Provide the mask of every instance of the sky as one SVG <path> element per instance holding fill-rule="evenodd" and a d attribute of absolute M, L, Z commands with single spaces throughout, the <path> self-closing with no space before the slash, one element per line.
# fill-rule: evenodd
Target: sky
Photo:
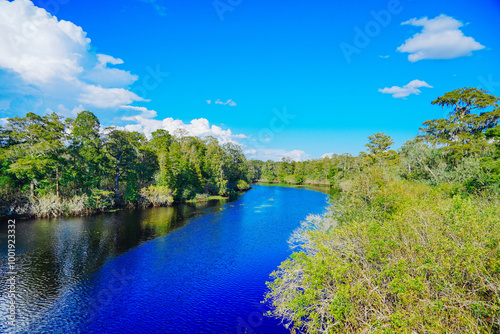
<path fill-rule="evenodd" d="M 100 119 L 102 126 L 114 126 L 147 134 L 161 128 L 173 132 L 181 127 L 193 135 L 217 137 L 222 143 L 231 142 L 241 145 L 248 158 L 279 160 L 287 156 L 295 160 L 318 158 L 332 153 L 356 155 L 365 149 L 368 135 L 383 131 L 395 140 L 395 149 L 416 136 L 424 120 L 446 117 L 448 111 L 432 105 L 431 101 L 451 90 L 464 87 L 479 87 L 500 96 L 500 35 L 496 29 L 500 10 L 500 0 L 486 0 L 475 2 L 460 0 L 321 1 L 207 0 L 42 0 L 0 0 L 0 125 L 8 118 L 34 112 L 41 115 L 54 111 L 65 117 L 75 117 L 81 110 L 90 110 Z"/>

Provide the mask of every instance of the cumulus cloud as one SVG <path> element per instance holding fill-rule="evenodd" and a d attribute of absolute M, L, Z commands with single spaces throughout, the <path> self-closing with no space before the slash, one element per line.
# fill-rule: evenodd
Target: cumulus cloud
<path fill-rule="evenodd" d="M 237 139 L 244 139 L 249 138 L 243 134 L 235 134 L 229 129 L 224 129 L 216 125 L 210 125 L 210 122 L 206 118 L 192 119 L 189 123 L 185 123 L 181 120 L 169 117 L 162 120 L 155 119 L 157 112 L 153 110 L 149 110 L 145 107 L 127 106 L 122 106 L 122 109 L 140 113 L 138 114 L 123 117 L 122 120 L 128 122 L 134 122 L 124 126 L 125 130 L 143 132 L 149 137 L 151 133 L 159 129 L 164 129 L 173 134 L 176 130 L 181 129 L 185 130 L 189 135 L 203 137 L 212 136 L 218 139 L 222 144 L 231 142 L 240 145 Z"/>
<path fill-rule="evenodd" d="M 95 107 L 104 109 L 109 108 L 114 108 L 125 104 L 129 104 L 135 101 L 147 101 L 137 96 L 134 92 L 121 88 L 104 88 L 100 86 L 90 85 L 84 85 L 82 91 L 82 92 L 78 98 L 78 101 L 86 105 L 95 106 Z"/>
<path fill-rule="evenodd" d="M 272 160 L 276 161 L 288 157 L 295 161 L 300 161 L 305 160 L 308 156 L 304 151 L 300 150 L 293 150 L 289 151 L 282 149 L 253 148 L 244 150 L 244 154 L 248 157 L 252 159 L 259 159 L 264 161 L 268 160 Z"/>
<path fill-rule="evenodd" d="M 418 80 L 414 80 L 402 87 L 396 86 L 388 87 L 377 90 L 384 94 L 391 94 L 395 98 L 405 98 L 412 94 L 418 95 L 422 92 L 418 89 L 422 87 L 430 88 L 434 88 L 428 84 L 424 81 Z"/>
<path fill-rule="evenodd" d="M 35 6 L 30 0 L 16 0 L 12 1 L 0 0 L 0 70 L 5 71 L 5 76 L 10 76 L 8 81 L 21 91 L 25 91 L 30 87 L 31 95 L 44 101 L 43 108 L 56 109 L 60 104 L 74 103 L 71 107 L 80 103 L 101 108 L 117 108 L 121 105 L 143 100 L 126 88 L 137 80 L 137 76 L 125 71 L 107 66 L 123 64 L 123 60 L 102 54 L 94 54 L 91 50 L 91 41 L 83 29 L 69 21 L 59 20 L 43 9 Z"/>
<path fill-rule="evenodd" d="M 414 62 L 425 59 L 451 59 L 471 55 L 473 51 L 484 49 L 485 47 L 474 40 L 474 38 L 465 36 L 460 28 L 464 26 L 463 23 L 451 17 L 442 14 L 432 20 L 425 17 L 421 19 L 414 18 L 402 23 L 402 25 L 410 25 L 418 27 L 423 27 L 421 32 L 406 40 L 402 45 L 397 48 L 397 51 L 401 52 L 410 53 L 407 60 Z"/>
<path fill-rule="evenodd" d="M 323 154 L 320 158 L 320 159 L 327 158 L 331 158 L 333 155 L 333 153 L 327 153 Z"/>
<path fill-rule="evenodd" d="M 71 79 L 83 71 L 80 62 L 82 55 L 88 52 L 91 40 L 86 37 L 86 33 L 79 27 L 67 21 L 59 21 L 44 10 L 35 6 L 29 0 L 18 0 L 11 2 L 3 0 L 0 3 L 0 43 L 2 47 L 0 51 L 0 66 L 20 74 L 23 79 L 31 83 L 44 83 L 55 78 Z"/>

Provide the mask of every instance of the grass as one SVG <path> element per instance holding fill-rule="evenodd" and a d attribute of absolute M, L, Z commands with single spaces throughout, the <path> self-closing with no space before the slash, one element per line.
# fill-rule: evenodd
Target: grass
<path fill-rule="evenodd" d="M 196 198 L 189 200 L 185 201 L 188 203 L 195 203 L 208 201 L 213 200 L 226 200 L 230 198 L 218 195 L 211 195 L 213 196 L 209 196 L 197 199 Z"/>

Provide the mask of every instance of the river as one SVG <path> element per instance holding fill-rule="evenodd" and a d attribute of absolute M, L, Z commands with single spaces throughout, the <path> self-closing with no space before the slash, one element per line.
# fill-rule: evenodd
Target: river
<path fill-rule="evenodd" d="M 268 309 L 261 304 L 271 272 L 291 254 L 287 241 L 292 232 L 309 213 L 324 213 L 328 195 L 317 191 L 273 186 L 254 186 L 251 190 L 231 201 L 138 210 L 126 210 L 87 217 L 28 220 L 16 220 L 16 261 L 17 265 L 16 286 L 16 327 L 9 326 L 6 319 L 7 310 L 7 225 L 4 221 L 0 227 L 1 254 L 0 291 L 0 332 L 25 333 L 289 333 L 278 321 L 261 315 Z"/>

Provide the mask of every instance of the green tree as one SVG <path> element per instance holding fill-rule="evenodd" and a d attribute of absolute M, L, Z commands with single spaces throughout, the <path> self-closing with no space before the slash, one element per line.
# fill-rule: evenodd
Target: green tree
<path fill-rule="evenodd" d="M 379 155 L 379 154 L 388 152 L 390 147 L 394 144 L 394 142 L 390 136 L 382 132 L 380 132 L 372 135 L 368 137 L 369 141 L 370 142 L 364 145 L 368 148 L 369 153 L 373 155 Z"/>
<path fill-rule="evenodd" d="M 425 121 L 420 129 L 422 138 L 431 143 L 443 146 L 450 157 L 453 161 L 457 161 L 462 157 L 470 156 L 483 152 L 487 144 L 484 140 L 485 136 L 485 131 L 496 126 L 500 117 L 500 109 L 498 105 L 499 98 L 482 89 L 466 87 L 449 92 L 433 101 L 432 104 L 452 109 L 446 118 L 437 119 Z"/>
<path fill-rule="evenodd" d="M 108 161 L 103 148 L 103 142 L 100 133 L 100 123 L 97 117 L 92 113 L 88 111 L 83 111 L 79 113 L 74 121 L 70 122 L 71 131 L 69 137 L 70 143 L 68 147 L 71 163 L 68 169 L 68 173 L 70 173 L 73 185 L 73 194 L 89 192 L 91 189 L 100 188 L 102 179 L 105 177 L 105 171 Z"/>
<path fill-rule="evenodd" d="M 137 180 L 137 168 L 139 156 L 139 148 L 145 140 L 144 135 L 136 132 L 130 132 L 111 128 L 107 128 L 109 131 L 105 138 L 105 149 L 110 161 L 110 170 L 114 176 L 114 187 L 115 201 L 119 203 L 120 180 L 124 177 L 132 186 Z M 133 193 L 130 197 L 135 198 L 138 194 L 139 188 L 136 185 L 131 188 L 126 187 L 126 190 Z"/>
<path fill-rule="evenodd" d="M 33 113 L 27 113 L 25 117 L 14 117 L 7 120 L 6 130 L 8 134 L 9 147 L 4 157 L 10 161 L 9 165 L 8 172 L 16 175 L 17 178 L 22 179 L 29 182 L 30 188 L 30 197 L 33 198 L 35 194 L 35 189 L 38 188 L 42 191 L 53 188 L 59 197 L 59 190 L 62 166 L 64 165 L 64 158 L 63 154 L 64 148 L 65 131 L 66 127 L 57 114 L 53 113 L 44 116 L 40 116 Z"/>

